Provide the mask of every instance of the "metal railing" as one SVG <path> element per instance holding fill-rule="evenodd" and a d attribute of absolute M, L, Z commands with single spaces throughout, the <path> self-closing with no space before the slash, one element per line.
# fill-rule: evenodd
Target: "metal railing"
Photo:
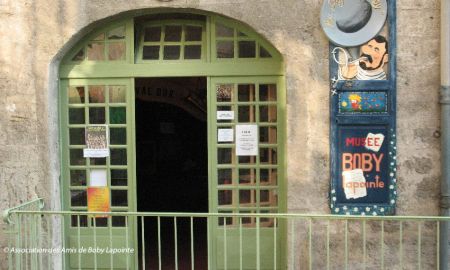
<path fill-rule="evenodd" d="M 450 222 L 450 217 L 386 216 L 346 216 L 291 214 L 249 214 L 115 212 L 110 213 L 63 211 L 42 211 L 43 201 L 39 199 L 5 211 L 4 220 L 7 225 L 8 245 L 3 251 L 7 253 L 9 269 L 173 269 L 439 269 L 439 247 L 450 243 L 439 243 L 439 233 L 442 222 Z M 87 215 L 100 215 L 105 217 L 93 218 Z"/>

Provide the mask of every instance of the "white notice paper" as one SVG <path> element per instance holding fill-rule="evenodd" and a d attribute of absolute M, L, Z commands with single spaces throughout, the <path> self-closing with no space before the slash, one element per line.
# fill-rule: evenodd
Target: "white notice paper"
<path fill-rule="evenodd" d="M 233 142 L 234 138 L 234 136 L 233 129 L 218 129 L 218 142 Z"/>
<path fill-rule="evenodd" d="M 91 170 L 90 175 L 90 182 L 89 180 L 90 186 L 105 187 L 107 186 L 107 172 L 106 170 L 102 170 L 98 169 L 100 170 Z"/>
<path fill-rule="evenodd" d="M 368 133 L 365 143 L 365 148 L 371 150 L 375 152 L 378 152 L 380 149 L 383 143 L 384 139 L 385 136 L 383 134 L 379 133 L 378 134 Z"/>
<path fill-rule="evenodd" d="M 343 180 L 342 182 L 344 190 L 346 197 L 346 199 L 355 199 L 367 196 L 366 180 L 364 177 L 362 169 L 354 169 L 356 170 L 344 171 L 342 173 Z"/>
<path fill-rule="evenodd" d="M 258 146 L 257 125 L 236 125 L 236 156 L 257 156 L 258 152 Z"/>
<path fill-rule="evenodd" d="M 234 111 L 217 111 L 217 120 L 233 120 L 234 118 Z"/>

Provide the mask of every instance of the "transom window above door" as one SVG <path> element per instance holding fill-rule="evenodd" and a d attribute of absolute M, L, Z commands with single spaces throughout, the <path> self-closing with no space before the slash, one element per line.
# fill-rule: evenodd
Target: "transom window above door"
<path fill-rule="evenodd" d="M 203 22 L 189 21 L 161 21 L 157 22 L 152 22 L 144 25 L 139 38 L 138 62 L 152 60 L 204 60 L 206 51 L 205 40 L 205 26 Z"/>

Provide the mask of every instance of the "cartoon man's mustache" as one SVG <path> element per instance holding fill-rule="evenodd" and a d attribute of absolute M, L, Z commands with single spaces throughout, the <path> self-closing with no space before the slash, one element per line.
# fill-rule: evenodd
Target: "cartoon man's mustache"
<path fill-rule="evenodd" d="M 372 57 L 370 57 L 372 56 L 364 53 L 362 55 L 361 53 L 361 58 L 366 58 L 366 60 L 370 63 L 374 62 L 373 61 Z"/>

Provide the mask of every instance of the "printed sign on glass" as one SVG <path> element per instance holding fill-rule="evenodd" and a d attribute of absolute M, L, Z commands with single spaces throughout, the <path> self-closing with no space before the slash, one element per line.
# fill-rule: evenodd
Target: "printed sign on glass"
<path fill-rule="evenodd" d="M 258 152 L 258 146 L 257 125 L 236 125 L 236 156 L 257 156 Z"/>

